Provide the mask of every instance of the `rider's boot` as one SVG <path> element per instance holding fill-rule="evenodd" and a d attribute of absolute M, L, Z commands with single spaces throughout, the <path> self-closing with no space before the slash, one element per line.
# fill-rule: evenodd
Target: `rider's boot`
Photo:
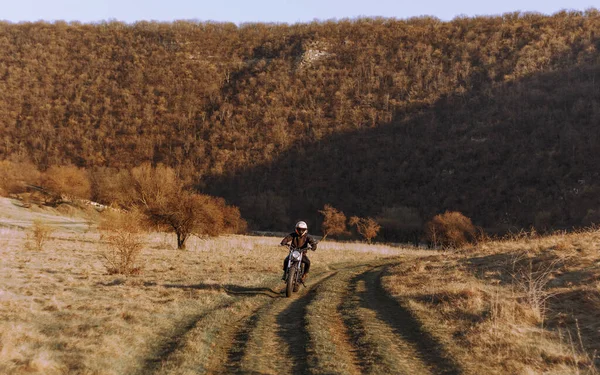
<path fill-rule="evenodd" d="M 307 278 L 308 274 L 306 273 L 305 272 L 302 276 L 301 281 L 303 284 L 304 282 Z"/>

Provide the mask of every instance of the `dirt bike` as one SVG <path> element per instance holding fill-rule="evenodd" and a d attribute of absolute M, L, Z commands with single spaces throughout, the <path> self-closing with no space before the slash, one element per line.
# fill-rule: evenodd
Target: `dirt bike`
<path fill-rule="evenodd" d="M 289 244 L 289 255 L 287 267 L 286 278 L 286 297 L 290 297 L 292 294 L 292 292 L 297 292 L 299 288 L 300 284 L 304 284 L 302 281 L 302 277 L 304 273 L 304 265 L 302 261 L 304 254 L 303 250 L 294 247 Z"/>

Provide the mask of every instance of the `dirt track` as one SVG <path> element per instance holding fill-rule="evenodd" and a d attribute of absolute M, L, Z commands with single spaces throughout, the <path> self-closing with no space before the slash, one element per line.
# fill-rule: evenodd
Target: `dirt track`
<path fill-rule="evenodd" d="M 237 288 L 230 286 L 223 289 L 235 300 L 217 308 L 230 309 L 236 304 L 243 305 L 249 298 L 262 300 L 256 309 L 233 309 L 230 322 L 217 328 L 218 334 L 208 363 L 197 364 L 194 372 L 213 374 L 455 374 L 461 374 L 460 366 L 444 351 L 443 346 L 424 330 L 418 321 L 397 301 L 386 293 L 381 284 L 381 277 L 386 270 L 389 263 L 333 269 L 314 276 L 305 288 L 291 298 L 285 298 L 282 284 L 275 289 L 259 288 Z M 176 347 L 180 355 L 186 351 L 185 345 L 191 341 L 182 337 L 198 335 L 193 330 L 205 330 L 211 313 L 192 322 L 169 338 L 144 369 L 144 373 L 189 373 L 187 370 L 160 366 L 168 362 Z"/>

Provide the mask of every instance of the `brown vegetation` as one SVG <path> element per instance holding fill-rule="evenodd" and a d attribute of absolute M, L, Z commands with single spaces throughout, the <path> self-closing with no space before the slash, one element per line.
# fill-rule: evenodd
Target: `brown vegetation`
<path fill-rule="evenodd" d="M 19 162 L 12 162 L 8 160 L 2 160 L 0 163 L 0 195 L 4 196 L 23 193 L 27 190 L 26 186 L 31 184 L 34 185 L 38 185 L 40 180 L 40 173 L 35 165 L 31 163 Z"/>
<path fill-rule="evenodd" d="M 177 245 L 178 249 L 184 249 L 186 240 L 192 235 L 201 235 L 216 236 L 225 233 L 236 233 L 245 230 L 245 224 L 237 208 L 226 205 L 224 200 L 201 194 L 198 194 L 186 189 L 183 183 L 176 175 L 172 168 L 160 165 L 155 168 L 147 164 L 131 169 L 128 186 L 131 186 L 122 197 L 124 205 L 139 208 L 143 211 L 150 223 L 175 232 L 177 237 Z"/>
<path fill-rule="evenodd" d="M 460 248 L 474 241 L 476 233 L 476 229 L 469 218 L 458 212 L 452 212 L 446 211 L 445 213 L 436 215 L 433 219 L 426 224 L 425 232 L 427 240 L 434 246 L 439 246 L 445 248 Z"/>
<path fill-rule="evenodd" d="M 326 204 L 323 209 L 318 211 L 323 215 L 323 220 L 321 226 L 323 236 L 321 240 L 325 240 L 328 235 L 342 235 L 347 233 L 346 217 L 344 213 L 336 209 L 330 205 Z"/>
<path fill-rule="evenodd" d="M 369 243 L 371 243 L 372 239 L 376 237 L 381 227 L 374 218 L 361 218 L 354 216 L 349 219 L 348 224 L 351 226 L 355 226 L 358 233 Z"/>
<path fill-rule="evenodd" d="M 49 375 L 71 373 L 118 374 L 231 373 L 222 369 L 227 364 L 235 365 L 235 361 L 228 361 L 228 350 L 235 342 L 235 331 L 254 310 L 263 307 L 256 329 L 246 339 L 249 343 L 243 366 L 253 366 L 246 372 L 287 373 L 289 363 L 280 360 L 286 343 L 280 343 L 278 334 L 281 324 L 277 319 L 278 312 L 299 311 L 290 305 L 305 295 L 299 292 L 298 299 L 279 298 L 281 260 L 287 255 L 277 245 L 280 239 L 269 237 L 246 237 L 234 235 L 207 239 L 192 238 L 188 240 L 188 252 L 172 252 L 173 233 L 142 232 L 138 238 L 144 245 L 144 249 L 128 276 L 113 273 L 105 259 L 97 256 L 126 237 L 115 236 L 113 241 L 107 231 L 115 233 L 134 221 L 129 215 L 119 219 L 111 209 L 100 213 L 108 218 L 102 224 L 102 238 L 95 229 L 85 233 L 69 228 L 55 232 L 52 241 L 39 253 L 21 251 L 27 240 L 27 231 L 0 227 L 0 276 L 2 284 L 2 302 L 0 306 L 0 374 L 40 374 Z M 348 260 L 350 265 L 372 262 L 403 251 L 395 247 L 340 244 L 328 241 L 320 252 L 313 254 L 313 282 L 342 260 Z M 266 363 L 272 364 L 279 367 L 269 368 Z"/>
<path fill-rule="evenodd" d="M 185 243 L 189 236 L 193 234 L 199 236 L 205 235 L 216 236 L 224 232 L 224 218 L 219 206 L 215 204 L 214 199 L 208 196 L 183 191 L 178 194 L 171 196 L 166 200 L 158 204 L 151 204 L 147 209 L 147 214 L 150 221 L 155 224 L 168 227 L 176 233 L 178 249 L 185 249 Z"/>
<path fill-rule="evenodd" d="M 450 354 L 466 365 L 467 373 L 507 374 L 548 373 L 598 374 L 600 359 L 597 355 L 600 341 L 598 309 L 600 272 L 597 245 L 600 234 L 595 229 L 579 233 L 544 236 L 524 234 L 501 240 L 490 241 L 462 251 L 420 259 L 413 263 L 407 262 L 394 268 L 385 279 L 385 285 L 438 340 L 444 342 Z"/>
<path fill-rule="evenodd" d="M 39 219 L 33 221 L 30 231 L 28 235 L 29 242 L 27 243 L 27 247 L 34 250 L 41 251 L 44 249 L 44 245 L 48 242 L 53 231 L 51 227 Z"/>
<path fill-rule="evenodd" d="M 105 213 L 100 224 L 101 234 L 101 238 L 106 246 L 99 252 L 108 273 L 128 275 L 139 273 L 141 269 L 139 258 L 144 246 L 142 225 L 143 217 L 138 211 L 134 211 L 127 213 L 123 213 L 116 211 L 110 211 Z"/>
<path fill-rule="evenodd" d="M 41 174 L 32 173 L 32 169 L 25 169 L 23 177 L 17 169 L 21 164 L 5 161 L 0 166 L 0 173 L 7 189 L 15 194 L 31 190 L 41 195 L 40 202 L 55 206 L 65 201 L 86 198 L 92 195 L 102 203 L 145 215 L 146 227 L 153 229 L 173 230 L 177 236 L 177 246 L 181 249 L 185 248 L 185 242 L 191 234 L 202 236 L 215 236 L 227 233 L 244 233 L 248 227 L 237 207 L 227 205 L 225 200 L 193 192 L 177 174 L 173 168 L 160 164 L 154 167 L 147 162 L 130 170 L 116 170 L 100 169 L 91 174 L 83 169 L 72 166 L 53 166 Z M 40 186 L 32 186 L 24 182 L 39 175 Z M 32 200 L 31 194 L 19 194 L 23 200 Z"/>
<path fill-rule="evenodd" d="M 289 217 L 307 217 L 328 203 L 345 212 L 375 217 L 386 207 L 418 207 L 418 216 L 425 220 L 441 210 L 461 211 L 480 225 L 500 232 L 536 224 L 542 229 L 586 225 L 596 217 L 588 212 L 600 189 L 595 167 L 600 164 L 596 126 L 600 118 L 598 78 L 600 13 L 592 8 L 585 12 L 561 12 L 554 15 L 511 13 L 495 17 L 457 18 L 449 22 L 427 17 L 406 20 L 384 19 L 360 19 L 289 25 L 142 22 L 130 25 L 114 21 L 95 25 L 52 23 L 0 24 L 0 127 L 3 131 L 0 159 L 29 160 L 43 171 L 54 165 L 75 165 L 91 172 L 130 169 L 145 162 L 173 167 L 180 178 L 239 207 L 255 228 L 278 229 L 289 224 Z M 389 233 L 390 239 L 408 235 Z"/>
<path fill-rule="evenodd" d="M 65 166 L 61 166 L 53 165 L 46 170 L 43 174 L 41 184 L 54 195 L 53 199 L 57 202 L 61 201 L 63 197 L 72 198 L 89 199 L 91 192 L 91 186 L 89 177 L 86 170 L 71 165 Z"/>

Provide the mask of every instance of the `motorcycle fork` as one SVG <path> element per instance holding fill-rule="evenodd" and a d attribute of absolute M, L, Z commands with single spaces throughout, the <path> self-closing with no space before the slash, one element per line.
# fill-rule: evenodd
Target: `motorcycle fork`
<path fill-rule="evenodd" d="M 304 274 L 304 269 L 305 265 L 302 262 L 303 257 L 302 256 L 300 260 L 298 263 L 298 268 L 299 272 L 296 273 L 298 278 L 297 281 L 301 284 L 306 288 L 306 286 L 302 278 L 302 277 Z"/>

